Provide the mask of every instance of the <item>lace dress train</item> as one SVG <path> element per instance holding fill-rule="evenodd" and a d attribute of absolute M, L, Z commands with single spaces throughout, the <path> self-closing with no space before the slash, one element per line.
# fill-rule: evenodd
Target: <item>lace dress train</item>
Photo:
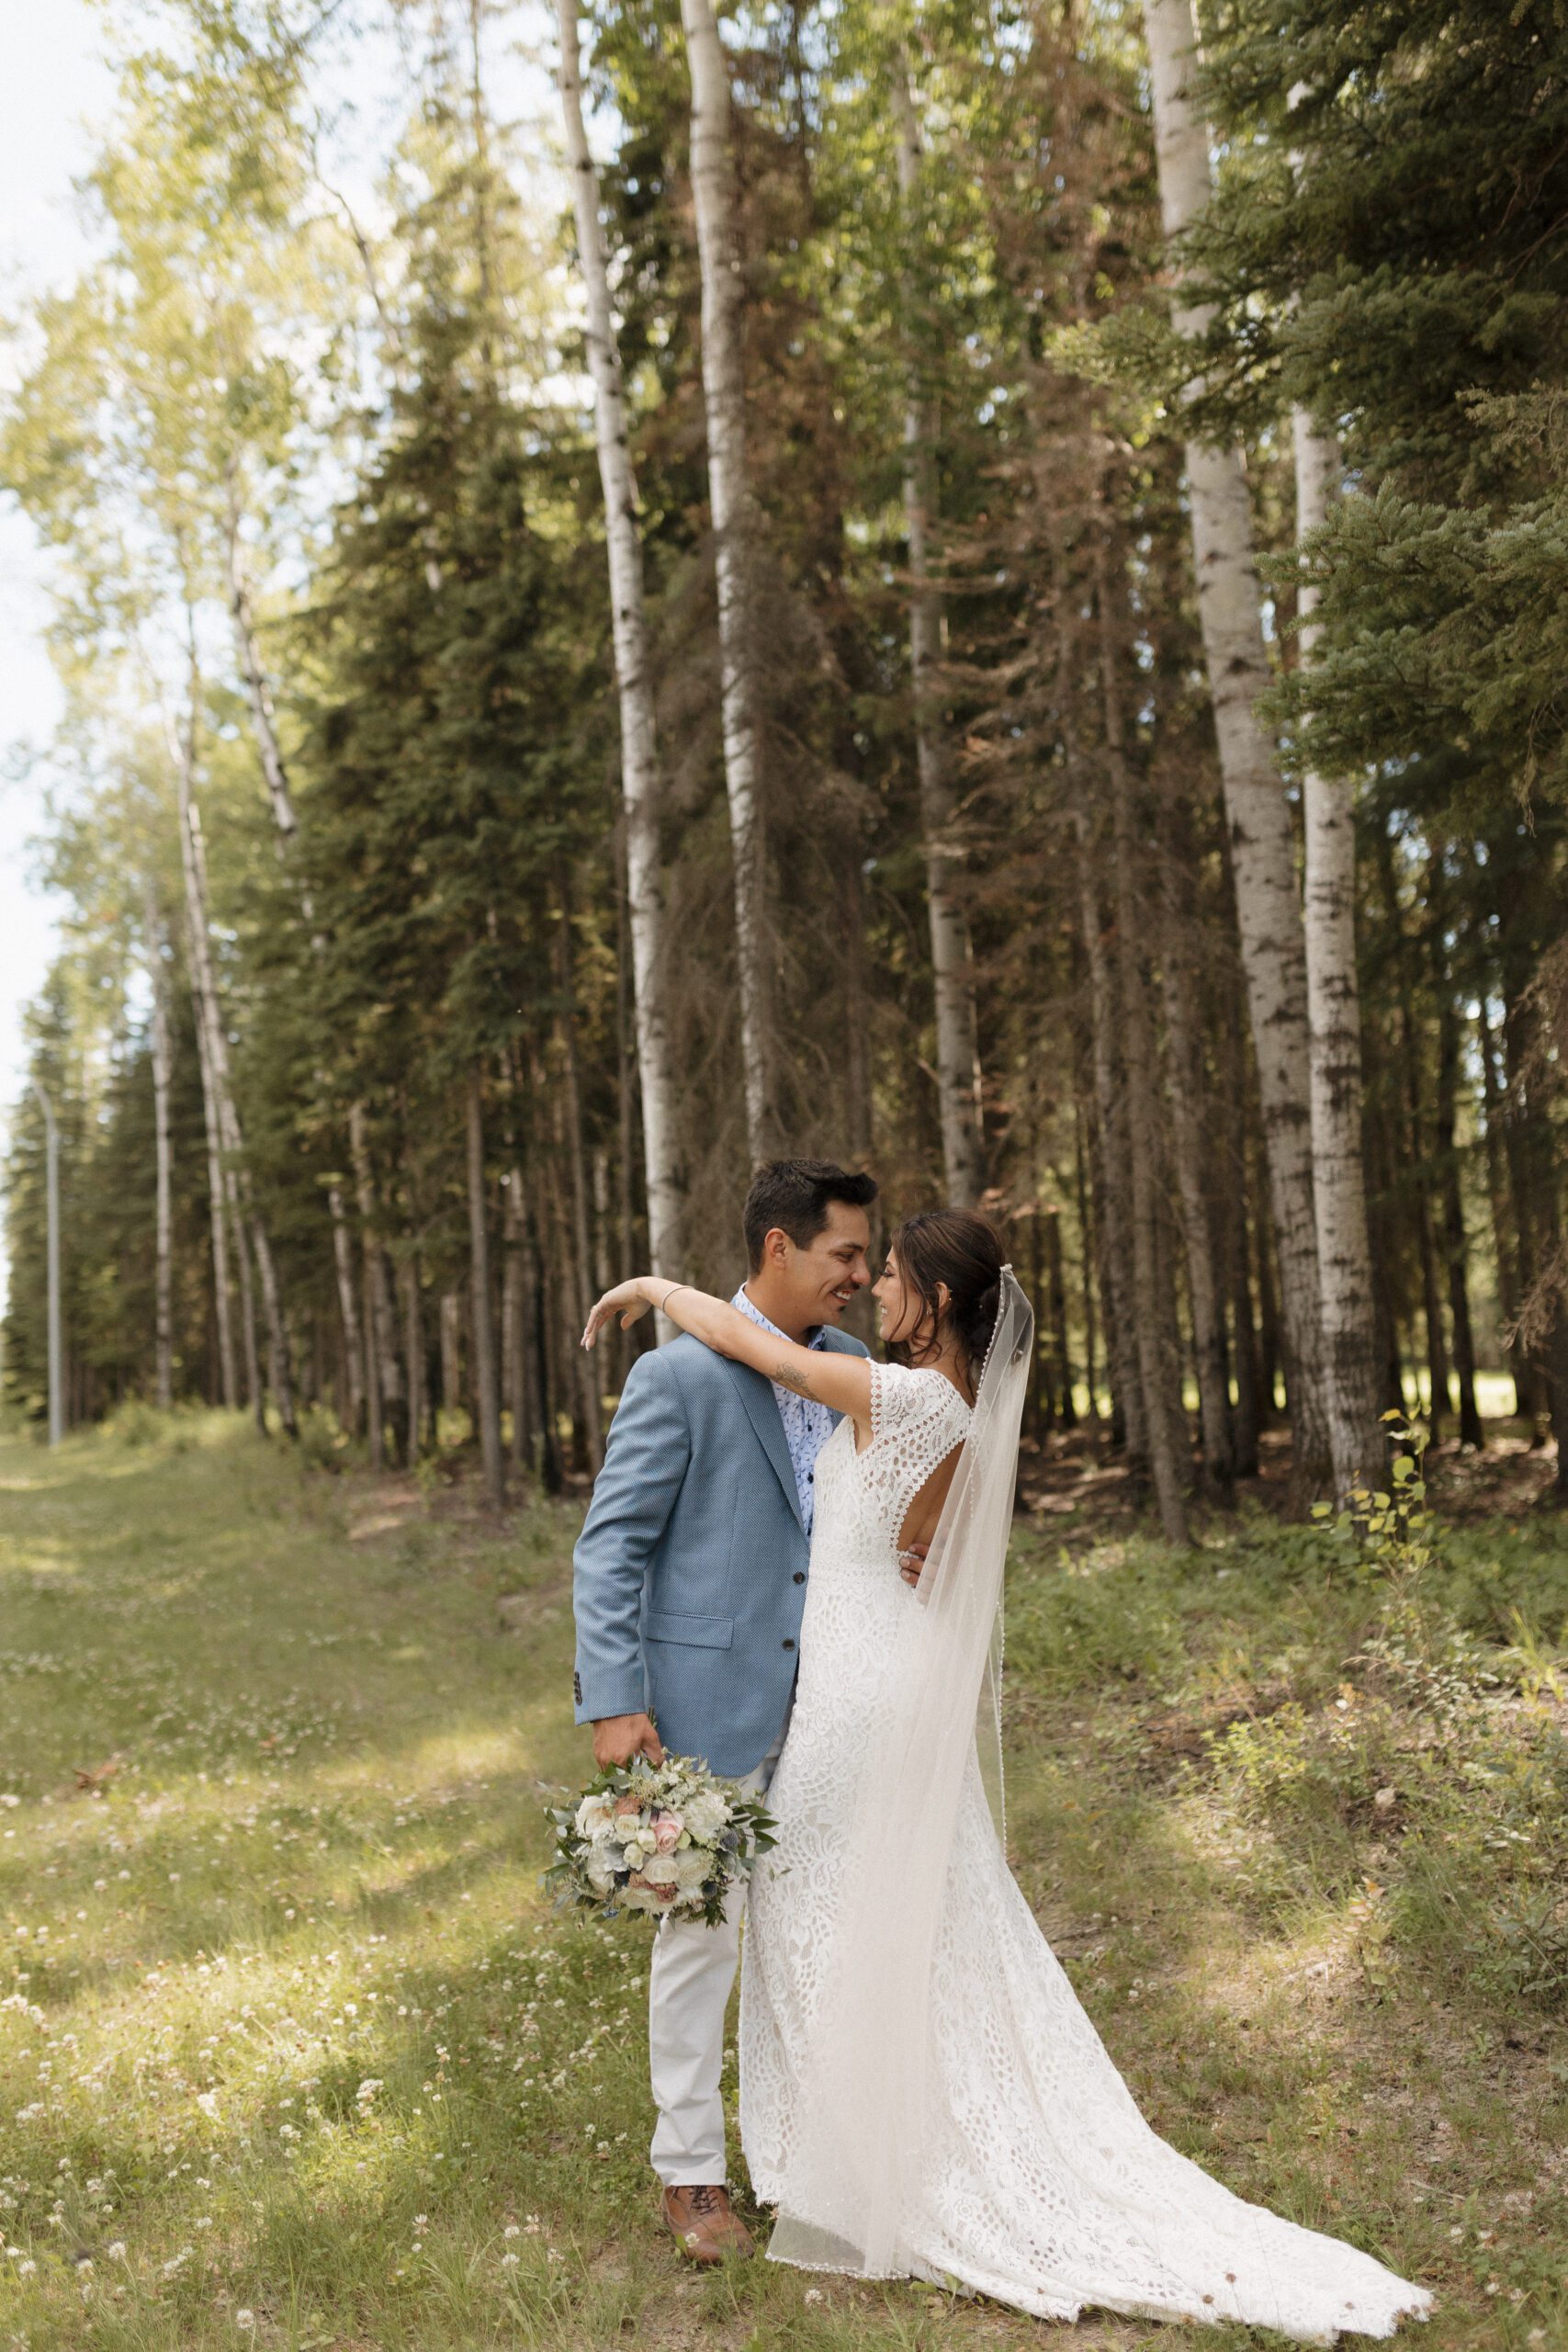
<path fill-rule="evenodd" d="M 1332 2343 L 1339 2333 L 1391 2335 L 1403 2314 L 1425 2314 L 1431 2298 L 1359 2250 L 1244 2202 L 1156 2135 L 1144 2120 L 1007 1868 L 975 1764 L 964 1781 L 935 1954 L 921 2153 L 898 2212 L 897 2275 L 953 2279 L 1038 2317 L 1073 2319 L 1088 2305 L 1136 2316 L 1268 2325 L 1303 2342 Z M 816 1519 L 795 1709 L 770 1794 L 781 1838 L 752 1882 L 742 1968 L 740 2048 L 742 2142 L 756 2193 L 776 2203 L 795 2132 L 807 2054 L 842 1972 L 843 1856 L 876 1755 L 899 1724 L 900 1657 L 919 1604 L 897 1575 L 896 1539 L 911 1498 L 965 1432 L 967 1408 L 941 1374 L 875 1367 L 871 1443 L 857 1453 L 852 1423 L 841 1423 L 818 1462 Z"/>

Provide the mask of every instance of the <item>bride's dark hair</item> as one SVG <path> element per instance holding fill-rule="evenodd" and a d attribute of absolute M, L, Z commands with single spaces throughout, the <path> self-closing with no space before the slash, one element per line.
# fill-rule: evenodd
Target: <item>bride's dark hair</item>
<path fill-rule="evenodd" d="M 987 1220 L 973 1211 L 946 1207 L 911 1216 L 897 1227 L 887 1245 L 907 1286 L 920 1300 L 920 1312 L 912 1330 L 888 1351 L 904 1362 L 916 1361 L 937 1344 L 942 1321 L 939 1286 L 945 1285 L 949 1295 L 945 1319 L 959 1342 L 972 1381 L 977 1379 L 996 1323 L 1004 1261 L 999 1238 Z"/>

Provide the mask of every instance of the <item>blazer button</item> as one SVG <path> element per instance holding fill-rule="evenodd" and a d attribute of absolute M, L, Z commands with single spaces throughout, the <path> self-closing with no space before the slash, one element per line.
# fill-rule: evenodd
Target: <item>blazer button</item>
<path fill-rule="evenodd" d="M 806 1572 L 797 1571 L 793 1574 L 793 1581 L 797 1585 L 806 1582 Z"/>
<path fill-rule="evenodd" d="M 784 1640 L 782 1646 L 787 1651 L 793 1651 L 795 1646 L 795 1642 L 792 1639 L 787 1638 Z"/>

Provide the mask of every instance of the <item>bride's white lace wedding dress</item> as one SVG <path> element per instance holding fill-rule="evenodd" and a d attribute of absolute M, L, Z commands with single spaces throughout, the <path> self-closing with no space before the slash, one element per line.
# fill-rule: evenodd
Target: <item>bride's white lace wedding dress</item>
<path fill-rule="evenodd" d="M 952 2279 L 1040 2317 L 1072 2319 L 1087 2305 L 1140 2316 L 1258 2324 L 1307 2342 L 1332 2342 L 1339 2332 L 1390 2335 L 1402 2314 L 1425 2312 L 1431 2298 L 1359 2250 L 1245 2203 L 1156 2136 L 1144 2120 L 1010 1874 L 974 1761 L 965 1778 L 936 1941 L 918 2162 L 907 2171 L 896 2218 L 894 2274 Z M 920 1604 L 897 1574 L 896 1542 L 910 1502 L 934 1468 L 964 1438 L 969 1408 L 941 1373 L 874 1366 L 871 1442 L 857 1453 L 853 1424 L 843 1421 L 818 1459 L 814 1533 L 795 1709 L 769 1797 L 781 1838 L 753 1879 L 741 1978 L 741 2138 L 756 2194 L 776 2204 L 800 2131 L 807 2057 L 844 1967 L 844 1855 L 880 1756 L 900 1731 L 902 1668 Z"/>

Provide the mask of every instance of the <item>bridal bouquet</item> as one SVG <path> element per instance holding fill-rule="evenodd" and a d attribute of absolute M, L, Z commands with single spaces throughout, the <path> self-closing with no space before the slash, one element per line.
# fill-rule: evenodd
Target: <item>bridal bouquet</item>
<path fill-rule="evenodd" d="M 774 1824 L 760 1798 L 746 1795 L 736 1782 L 718 1779 L 695 1758 L 668 1758 L 657 1768 L 639 1757 L 628 1766 L 608 1768 L 594 1778 L 573 1808 L 546 1808 L 555 1830 L 556 1860 L 544 1874 L 562 1907 L 583 1906 L 608 1919 L 623 1909 L 702 1919 L 710 1927 L 720 1923 L 729 1888 L 749 1876 L 760 1856 L 775 1845 Z"/>

